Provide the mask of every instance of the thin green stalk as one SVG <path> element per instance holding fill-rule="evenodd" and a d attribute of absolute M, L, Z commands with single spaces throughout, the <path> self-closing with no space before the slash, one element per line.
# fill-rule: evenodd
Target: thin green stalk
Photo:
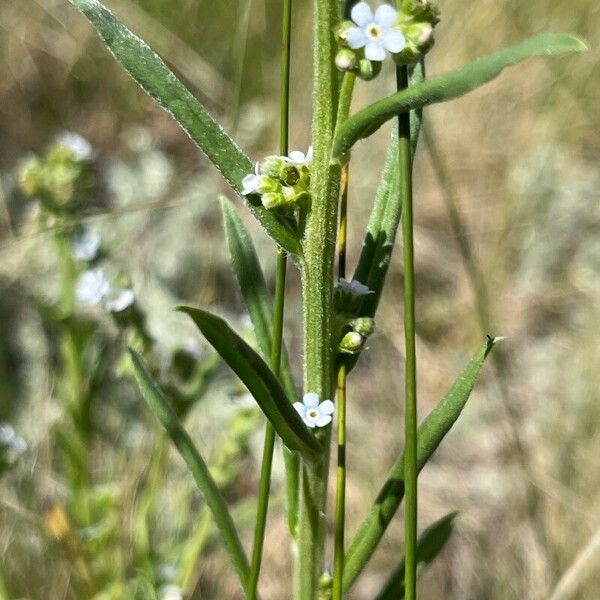
<path fill-rule="evenodd" d="M 406 353 L 405 362 L 405 502 L 405 572 L 406 600 L 416 600 L 416 555 L 417 533 L 417 399 L 415 325 L 415 285 L 414 262 L 412 186 L 412 155 L 410 129 L 410 116 L 407 111 L 398 117 L 400 190 L 402 210 L 403 252 L 404 274 L 404 320 Z M 408 88 L 408 67 L 397 67 L 397 86 L 399 90 Z"/>
<path fill-rule="evenodd" d="M 341 600 L 343 595 L 345 519 L 346 460 L 346 365 L 342 364 L 338 371 L 337 394 L 337 431 L 338 435 L 335 523 L 333 588 L 333 600 Z M 345 164 L 342 169 L 341 180 L 341 191 L 340 212 L 338 236 L 338 278 L 346 278 L 346 259 L 348 216 L 349 165 Z M 345 73 L 342 83 L 337 120 L 337 126 L 348 118 L 356 76 L 352 73 Z"/>
<path fill-rule="evenodd" d="M 323 399 L 331 397 L 334 383 L 333 326 L 333 289 L 335 250 L 341 169 L 338 164 L 332 164 L 331 153 L 338 97 L 338 75 L 334 64 L 335 44 L 332 31 L 338 19 L 338 0 L 314 0 L 314 94 L 313 125 L 312 129 L 314 157 L 311 167 L 311 207 L 307 219 L 305 239 L 303 243 L 302 282 L 304 314 L 304 392 L 316 392 Z M 303 463 L 301 476 L 298 535 L 298 557 L 295 573 L 295 600 L 314 600 L 317 596 L 318 584 L 324 569 L 324 545 L 326 529 L 325 512 L 326 507 L 330 433 L 330 428 L 317 433 L 323 444 L 323 459 L 317 464 Z"/>
<path fill-rule="evenodd" d="M 247 590 L 247 597 L 251 600 L 257 599 L 257 589 L 261 566 L 268 509 L 272 468 L 275 440 L 275 431 L 271 424 L 267 423 L 265 433 L 259 490 L 258 504 L 250 571 Z M 289 131 L 290 64 L 291 50 L 291 34 L 292 0 L 284 0 L 283 9 L 281 80 L 280 140 L 279 147 L 280 155 L 284 156 L 288 155 Z M 285 289 L 287 258 L 285 251 L 279 246 L 277 252 L 276 283 L 272 339 L 271 368 L 275 374 L 279 375 L 280 370 L 283 339 L 283 324 L 285 297 Z M 295 492 L 288 487 L 288 494 Z"/>

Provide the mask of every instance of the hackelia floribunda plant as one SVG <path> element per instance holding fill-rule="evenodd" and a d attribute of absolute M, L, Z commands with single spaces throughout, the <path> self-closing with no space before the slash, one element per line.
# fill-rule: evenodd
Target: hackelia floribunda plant
<path fill-rule="evenodd" d="M 180 307 L 245 385 L 268 420 L 258 497 L 256 527 L 250 561 L 213 476 L 182 426 L 178 416 L 136 352 L 131 359 L 143 395 L 185 459 L 211 511 L 246 597 L 257 598 L 270 486 L 270 469 L 275 436 L 286 446 L 287 513 L 296 562 L 293 596 L 296 600 L 340 599 L 360 575 L 406 494 L 404 568 L 397 569 L 378 597 L 415 599 L 417 563 L 426 564 L 438 553 L 452 531 L 453 513 L 426 529 L 417 545 L 416 476 L 461 413 L 495 338 L 485 340 L 450 391 L 417 430 L 412 194 L 412 164 L 424 106 L 459 97 L 495 78 L 502 70 L 531 56 L 581 51 L 586 45 L 569 34 L 544 34 L 502 50 L 442 76 L 424 80 L 424 59 L 432 46 L 439 13 L 432 0 L 398 0 L 394 6 L 327 0 L 313 0 L 314 76 L 312 150 L 307 157 L 288 151 L 291 0 L 284 0 L 281 132 L 279 150 L 255 165 L 149 47 L 142 42 L 96 0 L 71 0 L 90 20 L 116 57 L 135 80 L 172 115 L 205 153 L 274 242 L 278 250 L 274 308 L 253 246 L 235 207 L 226 198 L 221 201 L 231 260 L 257 336 L 254 349 L 222 319 L 200 308 Z M 399 224 L 403 229 L 405 352 L 405 447 L 353 541 L 346 547 L 344 539 L 346 380 L 371 334 Z M 397 123 L 384 170 L 368 229 L 354 276 L 345 278 L 348 169 L 354 145 L 391 120 Z M 303 403 L 293 401 L 298 397 L 282 341 L 286 254 L 299 266 L 302 282 L 304 363 L 303 368 Z M 373 80 L 388 56 L 395 61 L 398 91 L 352 114 L 351 101 L 356 79 Z M 338 454 L 333 574 L 327 573 L 326 539 L 327 477 L 331 443 L 330 422 L 336 414 Z M 337 242 L 341 280 L 334 277 Z M 420 547 L 427 547 L 427 559 L 418 556 Z"/>

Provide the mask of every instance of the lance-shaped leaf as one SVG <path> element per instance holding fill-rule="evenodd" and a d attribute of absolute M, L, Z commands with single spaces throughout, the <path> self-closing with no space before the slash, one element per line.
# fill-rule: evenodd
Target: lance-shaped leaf
<path fill-rule="evenodd" d="M 233 268 L 252 322 L 259 347 L 265 358 L 271 357 L 273 317 L 273 302 L 266 285 L 264 276 L 253 244 L 249 234 L 233 205 L 227 198 L 221 197 L 221 203 L 226 237 L 231 256 Z M 284 457 L 286 468 L 288 508 L 288 517 L 291 531 L 295 529 L 298 496 L 300 463 L 298 454 L 284 447 Z M 293 402 L 297 397 L 293 378 L 286 351 L 281 356 L 280 379 L 290 401 Z"/>
<path fill-rule="evenodd" d="M 220 198 L 226 237 L 236 278 L 253 326 L 259 348 L 266 360 L 271 356 L 273 309 L 273 301 L 268 291 L 262 269 L 252 240 L 247 230 L 239 216 L 232 202 L 224 197 Z M 295 400 L 297 396 L 287 354 L 284 352 L 281 360 L 280 379 L 291 403 Z"/>
<path fill-rule="evenodd" d="M 454 512 L 443 517 L 424 530 L 417 541 L 416 553 L 417 567 L 417 577 L 419 577 L 442 550 L 453 532 L 456 518 L 458 513 Z M 401 600 L 405 595 L 405 586 L 404 582 L 405 568 L 405 562 L 403 558 L 376 599 L 377 600 Z"/>
<path fill-rule="evenodd" d="M 200 455 L 193 442 L 183 427 L 168 400 L 148 372 L 141 357 L 134 351 L 130 349 L 130 353 L 136 379 L 142 394 L 149 407 L 165 429 L 190 470 L 210 510 L 219 529 L 226 549 L 243 587 L 245 587 L 249 571 L 248 561 L 238 535 L 233 521 L 216 483 L 212 477 L 205 462 Z"/>
<path fill-rule="evenodd" d="M 183 306 L 177 308 L 190 316 L 205 337 L 245 385 L 273 426 L 277 434 L 288 448 L 296 450 L 309 461 L 318 461 L 322 453 L 321 445 L 316 438 L 304 424 L 298 413 L 290 403 L 278 379 L 257 352 L 250 347 L 238 334 L 234 332 L 224 320 L 201 309 Z"/>
<path fill-rule="evenodd" d="M 404 495 L 404 453 L 402 453 L 391 469 L 388 479 L 379 492 L 373 506 L 349 546 L 346 558 L 344 573 L 344 589 L 349 589 L 367 563 L 376 548 L 402 500 Z M 476 353 L 445 396 L 419 426 L 417 434 L 417 467 L 420 472 L 460 415 L 470 395 L 488 354 L 501 338 L 490 338 Z"/>
<path fill-rule="evenodd" d="M 447 74 L 427 80 L 420 84 L 387 97 L 371 105 L 349 118 L 341 127 L 334 142 L 333 158 L 342 157 L 359 139 L 369 136 L 388 120 L 400 113 L 421 108 L 429 104 L 448 101 L 461 96 L 485 84 L 497 77 L 505 67 L 514 65 L 528 57 L 546 55 L 557 55 L 586 50 L 586 45 L 578 38 L 570 34 L 558 33 L 545 33 L 529 39 L 517 45 L 501 50 Z"/>
<path fill-rule="evenodd" d="M 112 53 L 138 84 L 170 114 L 204 152 L 236 192 L 241 193 L 243 177 L 253 171 L 254 167 L 249 159 L 201 104 L 172 72 L 158 55 L 142 40 L 133 33 L 97 0 L 70 0 L 89 19 Z M 300 244 L 294 231 L 280 220 L 275 213 L 264 208 L 257 196 L 245 200 L 248 207 L 266 230 L 280 245 L 293 254 L 300 254 Z"/>

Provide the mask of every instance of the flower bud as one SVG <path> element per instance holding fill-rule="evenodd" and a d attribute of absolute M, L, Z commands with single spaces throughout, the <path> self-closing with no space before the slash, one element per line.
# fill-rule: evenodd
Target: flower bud
<path fill-rule="evenodd" d="M 256 188 L 256 192 L 260 194 L 272 193 L 276 193 L 281 191 L 281 186 L 279 182 L 272 178 L 268 176 L 262 176 L 259 183 Z"/>
<path fill-rule="evenodd" d="M 358 353 L 364 346 L 366 339 L 359 333 L 355 331 L 350 331 L 344 335 L 339 345 L 339 351 L 343 353 L 352 354 Z"/>
<path fill-rule="evenodd" d="M 336 66 L 340 71 L 345 72 L 351 72 L 356 68 L 358 63 L 358 59 L 355 51 L 354 51 L 349 48 L 341 48 L 338 52 L 335 58 L 335 62 Z"/>
<path fill-rule="evenodd" d="M 435 0 L 404 0 L 401 10 L 402 14 L 409 17 L 416 22 L 426 22 L 434 25 L 438 23 L 440 19 L 439 15 L 440 13 Z"/>
<path fill-rule="evenodd" d="M 284 168 L 289 165 L 283 157 L 274 155 L 266 157 L 260 165 L 260 172 L 261 174 L 275 179 L 279 179 Z"/>
<path fill-rule="evenodd" d="M 370 81 L 379 75 L 382 66 L 382 62 L 376 61 L 371 61 L 365 58 L 361 58 L 359 62 L 358 67 L 358 71 L 357 76 L 366 81 Z"/>
<path fill-rule="evenodd" d="M 342 22 L 334 28 L 334 36 L 336 41 L 340 47 L 344 48 L 348 48 L 347 39 L 347 34 L 350 29 L 356 27 L 355 23 L 349 20 L 347 20 Z"/>
<path fill-rule="evenodd" d="M 367 317 L 360 317 L 352 320 L 350 324 L 354 332 L 355 332 L 366 338 L 370 336 L 373 332 L 375 328 L 375 322 L 373 318 Z"/>
<path fill-rule="evenodd" d="M 278 208 L 284 206 L 288 203 L 285 198 L 283 193 L 281 192 L 269 192 L 261 194 L 261 200 L 264 207 L 270 210 Z"/>

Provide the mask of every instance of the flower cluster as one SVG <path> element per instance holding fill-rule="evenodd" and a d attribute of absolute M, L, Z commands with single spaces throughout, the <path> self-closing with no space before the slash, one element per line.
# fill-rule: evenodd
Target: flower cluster
<path fill-rule="evenodd" d="M 113 285 L 107 278 L 101 268 L 86 270 L 81 274 L 77 282 L 76 289 L 76 296 L 79 301 L 92 306 L 101 304 L 108 312 L 118 313 L 123 311 L 133 305 L 136 297 L 130 288 L 125 288 Z"/>
<path fill-rule="evenodd" d="M 302 151 L 292 151 L 289 156 L 269 156 L 255 166 L 255 172 L 244 177 L 242 184 L 243 188 L 242 195 L 260 194 L 262 205 L 268 209 L 293 208 L 307 206 L 310 199 L 309 189 L 310 183 L 310 165 L 312 161 L 312 146 L 305 155 Z"/>
<path fill-rule="evenodd" d="M 362 299 L 374 293 L 365 285 L 359 281 L 340 278 L 336 285 L 336 308 L 338 324 L 338 351 L 343 354 L 357 354 L 364 348 L 367 338 L 373 333 L 375 325 L 373 319 L 369 317 L 358 317 Z"/>
<path fill-rule="evenodd" d="M 342 22 L 336 29 L 335 34 L 340 49 L 336 57 L 336 66 L 344 72 L 353 72 L 363 79 L 370 80 L 378 74 L 388 53 L 392 55 L 398 64 L 410 64 L 415 62 L 433 46 L 433 28 L 439 19 L 439 13 L 433 0 L 405 0 L 399 12 L 388 4 L 381 4 L 374 13 L 366 2 L 358 2 L 351 10 L 351 20 Z"/>
<path fill-rule="evenodd" d="M 21 164 L 19 172 L 19 183 L 24 195 L 31 199 L 39 201 L 49 215 L 59 216 L 71 214 L 78 209 L 89 204 L 97 185 L 92 163 L 94 152 L 89 142 L 77 134 L 70 132 L 64 132 L 58 136 L 44 157 L 30 157 Z"/>
<path fill-rule="evenodd" d="M 332 416 L 334 412 L 334 403 L 330 400 L 326 400 L 321 402 L 318 394 L 314 392 L 309 392 L 304 394 L 302 402 L 295 402 L 294 407 L 302 418 L 306 426 L 310 428 L 319 428 L 327 426 L 332 420 Z"/>

